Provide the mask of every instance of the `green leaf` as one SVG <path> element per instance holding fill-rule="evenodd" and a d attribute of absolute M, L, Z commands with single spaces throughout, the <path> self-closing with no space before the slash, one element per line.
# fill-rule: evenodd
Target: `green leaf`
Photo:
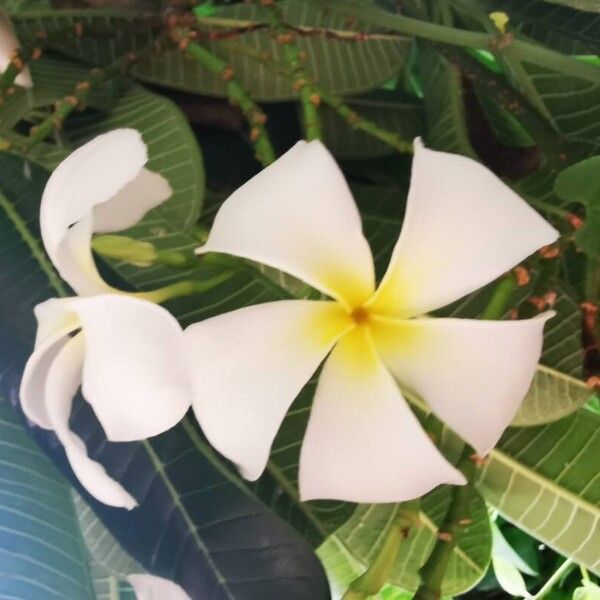
<path fill-rule="evenodd" d="M 128 554 L 123 549 L 77 492 L 72 489 L 72 494 L 76 513 L 79 525 L 86 548 L 92 576 L 94 588 L 97 600 L 135 600 L 136 596 L 130 585 L 124 580 L 129 574 L 145 573 L 144 568 Z"/>
<path fill-rule="evenodd" d="M 502 589 L 512 596 L 523 597 L 530 597 L 523 578 L 518 569 L 511 563 L 500 556 L 493 556 L 491 557 L 495 576 Z"/>
<path fill-rule="evenodd" d="M 584 11 L 595 13 L 600 13 L 600 6 L 597 0 L 545 0 L 548 2 L 565 6 L 579 10 Z"/>
<path fill-rule="evenodd" d="M 510 16 L 509 29 L 517 28 L 525 34 L 539 41 L 549 47 L 568 54 L 592 54 L 600 50 L 600 42 L 596 33 L 600 24 L 600 16 L 584 13 L 567 6 L 549 6 L 547 1 L 537 0 L 491 0 L 490 9 L 506 11 Z"/>
<path fill-rule="evenodd" d="M 600 156 L 595 156 L 582 161 L 565 169 L 557 176 L 555 184 L 555 191 L 562 199 L 568 202 L 576 202 L 592 209 L 597 202 L 600 206 Z"/>
<path fill-rule="evenodd" d="M 341 598 L 348 587 L 365 569 L 335 536 L 330 536 L 319 548 L 317 553 L 327 571 L 333 598 Z M 388 584 L 376 595 L 369 596 L 369 600 L 412 600 L 413 593 Z"/>
<path fill-rule="evenodd" d="M 471 502 L 469 515 L 473 522 L 462 533 L 453 552 L 444 581 L 443 594 L 454 595 L 468 590 L 482 578 L 486 571 L 491 556 L 492 538 L 486 506 L 480 495 L 475 494 Z M 419 583 L 418 569 L 423 564 L 437 540 L 437 531 L 445 516 L 451 502 L 451 486 L 442 486 L 425 496 L 421 501 L 421 527 L 410 531 L 409 538 L 402 540 L 389 583 L 411 591 L 417 590 Z M 352 517 L 330 538 L 337 545 L 363 570 L 369 565 L 379 550 L 387 529 L 392 522 L 400 505 L 381 504 L 377 505 L 359 505 Z"/>
<path fill-rule="evenodd" d="M 307 69 L 325 89 L 340 94 L 354 94 L 374 88 L 398 73 L 407 54 L 409 41 L 397 35 L 382 35 L 357 43 L 349 43 L 343 39 L 321 35 L 298 35 L 298 46 L 307 53 Z M 150 42 L 149 33 L 127 33 L 131 28 L 132 13 L 113 9 L 73 10 L 28 9 L 26 5 L 13 10 L 12 16 L 20 36 L 26 42 L 39 30 L 50 30 L 80 22 L 85 26 L 97 25 L 125 31 L 124 35 L 113 41 L 87 37 L 64 48 L 69 54 L 95 64 L 108 64 L 116 57 Z M 281 62 L 281 46 L 274 41 L 267 30 L 262 28 L 244 33 L 233 40 L 208 41 L 205 46 L 231 64 L 239 80 L 256 101 L 274 101 L 292 99 L 297 96 L 288 78 L 274 73 L 240 51 L 240 45 L 254 52 L 270 52 L 276 62 Z M 136 77 L 157 84 L 212 96 L 226 96 L 224 82 L 210 73 L 178 51 L 171 50 L 135 67 L 133 71 Z M 285 20 L 294 26 L 330 29 L 341 32 L 342 37 L 353 33 L 342 18 L 332 16 L 299 2 L 288 1 L 281 4 Z M 261 7 L 238 4 L 219 8 L 211 17 L 202 19 L 202 26 L 226 30 L 250 26 L 260 21 Z M 358 32 L 368 29 L 359 23 Z"/>
<path fill-rule="evenodd" d="M 593 393 L 582 381 L 543 365 L 539 365 L 531 386 L 519 410 L 512 423 L 513 426 L 532 426 L 555 421 L 573 413 L 593 397 Z"/>
<path fill-rule="evenodd" d="M 599 259 L 600 255 L 600 156 L 594 156 L 569 167 L 561 172 L 555 180 L 555 193 L 567 202 L 576 202 L 586 207 L 586 216 L 583 227 L 576 231 L 575 240 L 578 247 L 589 256 Z"/>
<path fill-rule="evenodd" d="M 485 498 L 507 519 L 557 551 L 584 565 L 594 572 L 600 575 L 600 546 L 596 543 L 600 532 L 600 479 L 597 475 L 600 452 L 600 416 L 584 408 L 573 415 L 549 425 L 523 428 L 509 428 L 496 448 L 492 451 L 479 476 L 479 486 Z"/>
<path fill-rule="evenodd" d="M 95 597 L 85 550 L 69 487 L 65 480 L 24 430 L 16 418 L 6 400 L 0 399 L 0 569 L 0 598 L 76 598 L 84 600 L 91 600 Z"/>
<path fill-rule="evenodd" d="M 363 118 L 374 122 L 382 128 L 395 133 L 405 140 L 410 142 L 416 137 L 423 134 L 424 128 L 424 118 L 422 106 L 414 101 L 385 90 L 378 90 L 362 96 L 345 98 L 346 103 Z M 396 152 L 392 147 L 364 132 L 356 130 L 329 107 L 323 107 L 321 114 L 324 139 L 328 148 L 338 159 L 361 159 L 379 157 Z"/>
<path fill-rule="evenodd" d="M 507 541 L 502 534 L 495 522 L 492 525 L 493 544 L 492 549 L 492 556 L 500 558 L 514 567 L 520 572 L 529 575 L 534 576 L 536 574 L 531 568 Z"/>
<path fill-rule="evenodd" d="M 600 600 L 600 586 L 590 581 L 582 581 L 582 587 L 577 588 L 574 592 L 573 596 L 573 600 Z"/>
<path fill-rule="evenodd" d="M 425 105 L 427 128 L 427 144 L 433 148 L 440 150 L 477 158 L 469 140 L 462 94 L 463 92 L 460 72 L 457 67 L 453 65 L 428 45 L 419 44 L 420 67 Z"/>

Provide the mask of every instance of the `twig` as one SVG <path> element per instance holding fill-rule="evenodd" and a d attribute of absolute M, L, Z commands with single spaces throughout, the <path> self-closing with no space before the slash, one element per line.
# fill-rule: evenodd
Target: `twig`
<path fill-rule="evenodd" d="M 364 600 L 379 592 L 386 582 L 392 569 L 402 541 L 408 537 L 411 528 L 420 526 L 418 501 L 410 501 L 399 505 L 397 513 L 387 532 L 386 536 L 379 550 L 372 563 L 364 573 L 350 584 L 342 600 Z"/>
<path fill-rule="evenodd" d="M 558 581 L 568 572 L 576 566 L 572 559 L 567 559 L 562 564 L 553 574 L 547 581 L 541 589 L 533 596 L 532 596 L 531 600 L 540 600 L 546 596 L 553 588 Z"/>
<path fill-rule="evenodd" d="M 256 0 L 265 10 L 265 14 L 276 43 L 282 46 L 284 57 L 289 67 L 293 81 L 293 88 L 298 93 L 302 111 L 302 119 L 306 140 L 322 139 L 322 129 L 318 109 L 321 102 L 321 97 L 314 82 L 307 72 L 304 66 L 306 55 L 301 52 L 296 42 L 296 33 L 290 30 L 283 20 L 280 9 L 273 0 Z"/>
<path fill-rule="evenodd" d="M 250 126 L 250 139 L 255 148 L 256 157 L 264 167 L 275 161 L 276 156 L 265 126 L 267 118 L 263 111 L 252 99 L 246 90 L 235 77 L 234 69 L 225 61 L 193 40 L 195 32 L 176 28 L 171 30 L 171 36 L 181 50 L 221 79 L 225 84 L 229 100 L 234 105 L 239 106 Z"/>
<path fill-rule="evenodd" d="M 315 82 L 314 86 L 322 101 L 329 106 L 343 118 L 352 128 L 360 130 L 386 143 L 401 153 L 412 153 L 412 143 L 403 139 L 397 134 L 389 131 L 381 127 L 376 123 L 363 117 L 344 102 L 343 98 L 327 91 Z M 257 61 L 272 73 L 292 79 L 292 75 L 289 69 L 275 63 L 271 57 L 242 45 L 229 42 L 227 47 Z"/>
<path fill-rule="evenodd" d="M 146 49 L 135 53 L 131 52 L 119 58 L 111 65 L 105 68 L 95 68 L 91 70 L 88 78 L 78 83 L 73 92 L 55 103 L 54 112 L 39 124 L 31 128 L 29 136 L 23 143 L 26 152 L 37 144 L 43 141 L 54 131 L 61 129 L 67 117 L 77 108 L 83 108 L 89 99 L 91 91 L 109 80 L 126 73 L 131 66 L 139 62 L 145 52 L 154 50 L 154 44 Z"/>
<path fill-rule="evenodd" d="M 440 600 L 442 593 L 442 585 L 452 553 L 457 544 L 458 538 L 464 527 L 470 525 L 469 512 L 469 507 L 474 486 L 476 470 L 480 464 L 480 460 L 469 445 L 465 444 L 462 454 L 456 466 L 463 474 L 467 481 L 466 485 L 454 487 L 452 491 L 452 499 L 450 507 L 438 534 L 438 539 L 431 553 L 419 572 L 421 579 L 421 584 L 412 600 Z M 519 284 L 512 273 L 497 283 L 491 298 L 482 314 L 482 318 L 489 319 L 499 319 L 504 315 L 515 287 Z"/>
<path fill-rule="evenodd" d="M 427 560 L 419 571 L 421 583 L 412 600 L 440 600 L 443 580 L 452 554 L 457 544 L 458 537 L 464 528 L 470 524 L 469 513 L 469 507 L 474 484 L 476 465 L 473 449 L 466 444 L 461 457 L 456 466 L 463 474 L 467 480 L 467 484 L 453 488 L 453 495 L 451 504 L 445 519 L 440 528 L 437 541 Z"/>

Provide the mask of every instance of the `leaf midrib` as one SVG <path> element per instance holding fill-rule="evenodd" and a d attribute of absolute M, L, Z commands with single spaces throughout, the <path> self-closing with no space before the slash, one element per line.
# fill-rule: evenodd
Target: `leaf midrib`
<path fill-rule="evenodd" d="M 37 239 L 31 232 L 26 222 L 20 215 L 8 198 L 4 194 L 0 192 L 0 206 L 3 210 L 15 228 L 23 242 L 25 243 L 34 259 L 38 264 L 46 276 L 51 287 L 56 291 L 59 296 L 68 296 L 68 291 L 56 273 L 51 263 L 46 256 Z"/>
<path fill-rule="evenodd" d="M 514 472 L 520 473 L 529 480 L 534 482 L 542 488 L 547 490 L 556 496 L 565 500 L 575 506 L 590 513 L 595 514 L 600 513 L 600 507 L 579 496 L 570 490 L 557 484 L 552 480 L 538 473 L 534 470 L 520 462 L 501 450 L 494 448 L 490 454 L 490 459 L 495 459 L 507 466 Z"/>

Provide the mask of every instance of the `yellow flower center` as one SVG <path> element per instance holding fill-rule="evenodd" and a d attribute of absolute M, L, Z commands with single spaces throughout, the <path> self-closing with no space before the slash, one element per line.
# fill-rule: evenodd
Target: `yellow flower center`
<path fill-rule="evenodd" d="M 369 313 L 368 309 L 362 306 L 359 306 L 352 311 L 350 315 L 356 325 L 362 325 L 367 323 L 369 319 Z"/>

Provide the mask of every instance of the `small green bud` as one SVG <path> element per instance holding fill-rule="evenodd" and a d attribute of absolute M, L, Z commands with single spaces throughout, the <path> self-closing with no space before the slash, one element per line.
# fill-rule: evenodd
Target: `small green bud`
<path fill-rule="evenodd" d="M 102 235 L 94 238 L 92 242 L 92 247 L 95 252 L 102 256 L 124 261 L 137 266 L 150 266 L 156 261 L 157 255 L 157 250 L 151 243 L 139 241 L 125 236 L 113 235 Z"/>

